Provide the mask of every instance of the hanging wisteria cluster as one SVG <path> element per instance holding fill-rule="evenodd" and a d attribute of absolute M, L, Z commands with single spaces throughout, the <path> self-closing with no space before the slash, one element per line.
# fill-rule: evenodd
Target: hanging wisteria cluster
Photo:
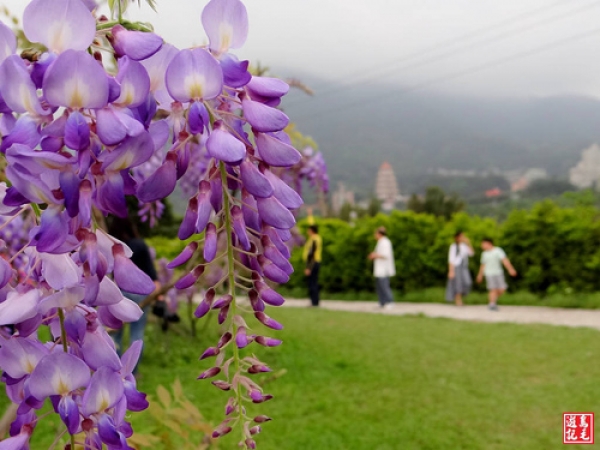
<path fill-rule="evenodd" d="M 86 449 L 129 449 L 126 439 L 134 433 L 126 419 L 129 412 L 147 408 L 146 395 L 138 391 L 133 371 L 142 350 L 139 340 L 120 358 L 107 331 L 138 319 L 142 313 L 138 305 L 123 296 L 122 291 L 145 295 L 154 292 L 154 282 L 131 262 L 132 250 L 98 226 L 103 215 L 127 216 L 126 196 L 136 196 L 148 221 L 161 214 L 161 200 L 171 194 L 182 177 L 189 193 L 188 207 L 178 233 L 182 241 L 197 236 L 169 266 L 184 271 L 174 287 L 186 291 L 207 282 L 203 274 L 209 264 L 221 265 L 223 277 L 212 281 L 195 313 L 198 318 L 213 310 L 226 331 L 217 343 L 203 352 L 200 359 L 215 358 L 214 366 L 200 375 L 200 379 L 218 377 L 212 384 L 230 394 L 225 409 L 225 420 L 215 429 L 214 438 L 239 428 L 242 447 L 255 448 L 254 436 L 268 417 L 248 415 L 247 406 L 271 399 L 253 379 L 253 374 L 271 371 L 265 364 L 241 350 L 252 344 L 273 347 L 282 342 L 253 330 L 267 327 L 277 331 L 283 326 L 266 314 L 266 305 L 279 306 L 284 300 L 267 282 L 285 283 L 292 271 L 287 243 L 296 220 L 292 212 L 303 204 L 300 196 L 281 177 L 303 159 L 284 131 L 289 118 L 277 107 L 289 87 L 279 79 L 251 76 L 247 61 L 239 61 L 229 50 L 242 47 L 248 32 L 247 12 L 240 0 L 210 0 L 200 18 L 209 40 L 208 46 L 180 50 L 164 42 L 148 25 L 122 20 L 125 2 L 111 1 L 118 18 L 98 16 L 93 0 L 31 0 L 24 11 L 23 28 L 26 38 L 44 51 L 18 54 L 15 34 L 0 22 L 0 150 L 6 158 L 8 185 L 0 184 L 0 238 L 4 238 L 0 266 L 0 365 L 7 395 L 19 407 L 8 438 L 0 443 L 2 450 L 25 450 L 39 419 L 38 412 L 48 398 L 70 437 L 69 449 L 81 444 Z M 52 339 L 44 343 L 37 334 L 41 326 L 49 328 Z M 254 315 L 256 326 L 245 322 Z M 5 237 L 13 229 L 17 238 Z"/>

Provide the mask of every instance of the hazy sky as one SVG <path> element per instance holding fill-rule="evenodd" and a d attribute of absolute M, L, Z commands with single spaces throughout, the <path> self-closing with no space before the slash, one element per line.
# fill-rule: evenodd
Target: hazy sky
<path fill-rule="evenodd" d="M 491 96 L 539 96 L 569 94 L 600 95 L 600 1 L 579 0 L 245 0 L 250 16 L 250 35 L 245 48 L 237 55 L 270 65 L 276 73 L 289 76 L 311 74 L 336 83 L 354 83 L 358 85 L 375 80 L 404 85 L 426 85 L 431 89 L 454 93 Z M 205 0 L 157 0 L 160 13 L 156 14 L 144 6 L 141 12 L 134 6 L 131 15 L 154 23 L 158 32 L 174 44 L 181 47 L 204 42 L 205 38 L 199 19 Z M 549 48 L 545 52 L 532 54 L 495 66 L 498 60 L 509 59 L 519 54 L 535 51 L 541 47 Z M 26 2 L 22 0 L 0 0 L 14 11 L 22 9 Z M 553 44 L 590 31 L 596 32 L 585 39 L 568 41 L 559 47 Z M 315 89 L 331 89 L 330 85 L 316 84 Z M 469 73 L 481 66 L 491 66 L 485 70 Z M 450 80 L 452 76 L 464 72 L 469 74 Z M 470 33 L 470 37 L 463 39 L 456 38 Z"/>

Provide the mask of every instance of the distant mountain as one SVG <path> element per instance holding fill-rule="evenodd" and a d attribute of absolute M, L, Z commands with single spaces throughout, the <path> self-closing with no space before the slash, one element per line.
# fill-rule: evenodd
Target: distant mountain
<path fill-rule="evenodd" d="M 342 90 L 338 87 L 323 87 L 313 98 L 294 90 L 284 102 L 283 107 L 301 131 L 315 138 L 327 160 L 334 188 L 338 180 L 367 195 L 373 190 L 374 179 L 379 166 L 385 159 L 391 163 L 397 175 L 401 190 L 406 192 L 421 186 L 428 169 L 444 168 L 453 169 L 512 169 L 532 167 L 546 168 L 552 175 L 566 177 L 568 169 L 578 161 L 581 150 L 596 141 L 600 141 L 600 100 L 580 97 L 564 97 L 496 100 L 452 97 L 438 94 L 419 92 L 405 93 L 402 88 L 383 85 L 365 85 Z M 307 85 L 324 86 L 323 80 L 300 77 Z M 327 95 L 332 89 L 336 90 L 334 95 Z"/>

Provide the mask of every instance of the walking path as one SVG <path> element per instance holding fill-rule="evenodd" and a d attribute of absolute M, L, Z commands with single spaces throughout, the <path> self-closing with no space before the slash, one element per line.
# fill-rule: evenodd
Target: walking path
<path fill-rule="evenodd" d="M 600 330 L 600 310 L 572 309 L 525 306 L 500 306 L 499 311 L 491 311 L 484 305 L 477 305 L 457 307 L 449 304 L 423 303 L 413 303 L 397 302 L 389 309 L 381 309 L 376 302 L 354 301 L 320 301 L 320 307 L 329 310 L 359 312 L 392 315 L 415 315 L 422 314 L 428 317 L 447 318 L 461 320 L 498 323 L 503 322 L 526 324 L 537 323 L 573 327 L 588 327 Z M 307 300 L 288 299 L 284 305 L 288 307 L 308 307 L 311 303 Z"/>

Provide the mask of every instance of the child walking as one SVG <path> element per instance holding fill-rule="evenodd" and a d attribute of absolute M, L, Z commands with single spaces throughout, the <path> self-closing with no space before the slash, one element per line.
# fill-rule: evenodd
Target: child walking
<path fill-rule="evenodd" d="M 484 274 L 486 279 L 486 284 L 489 294 L 489 310 L 498 311 L 497 302 L 499 297 L 506 291 L 507 286 L 502 265 L 506 268 L 511 277 L 515 277 L 517 273 L 503 250 L 499 247 L 494 246 L 492 238 L 484 238 L 480 247 L 484 250 L 481 257 L 481 264 L 477 278 L 477 282 L 482 283 Z"/>

